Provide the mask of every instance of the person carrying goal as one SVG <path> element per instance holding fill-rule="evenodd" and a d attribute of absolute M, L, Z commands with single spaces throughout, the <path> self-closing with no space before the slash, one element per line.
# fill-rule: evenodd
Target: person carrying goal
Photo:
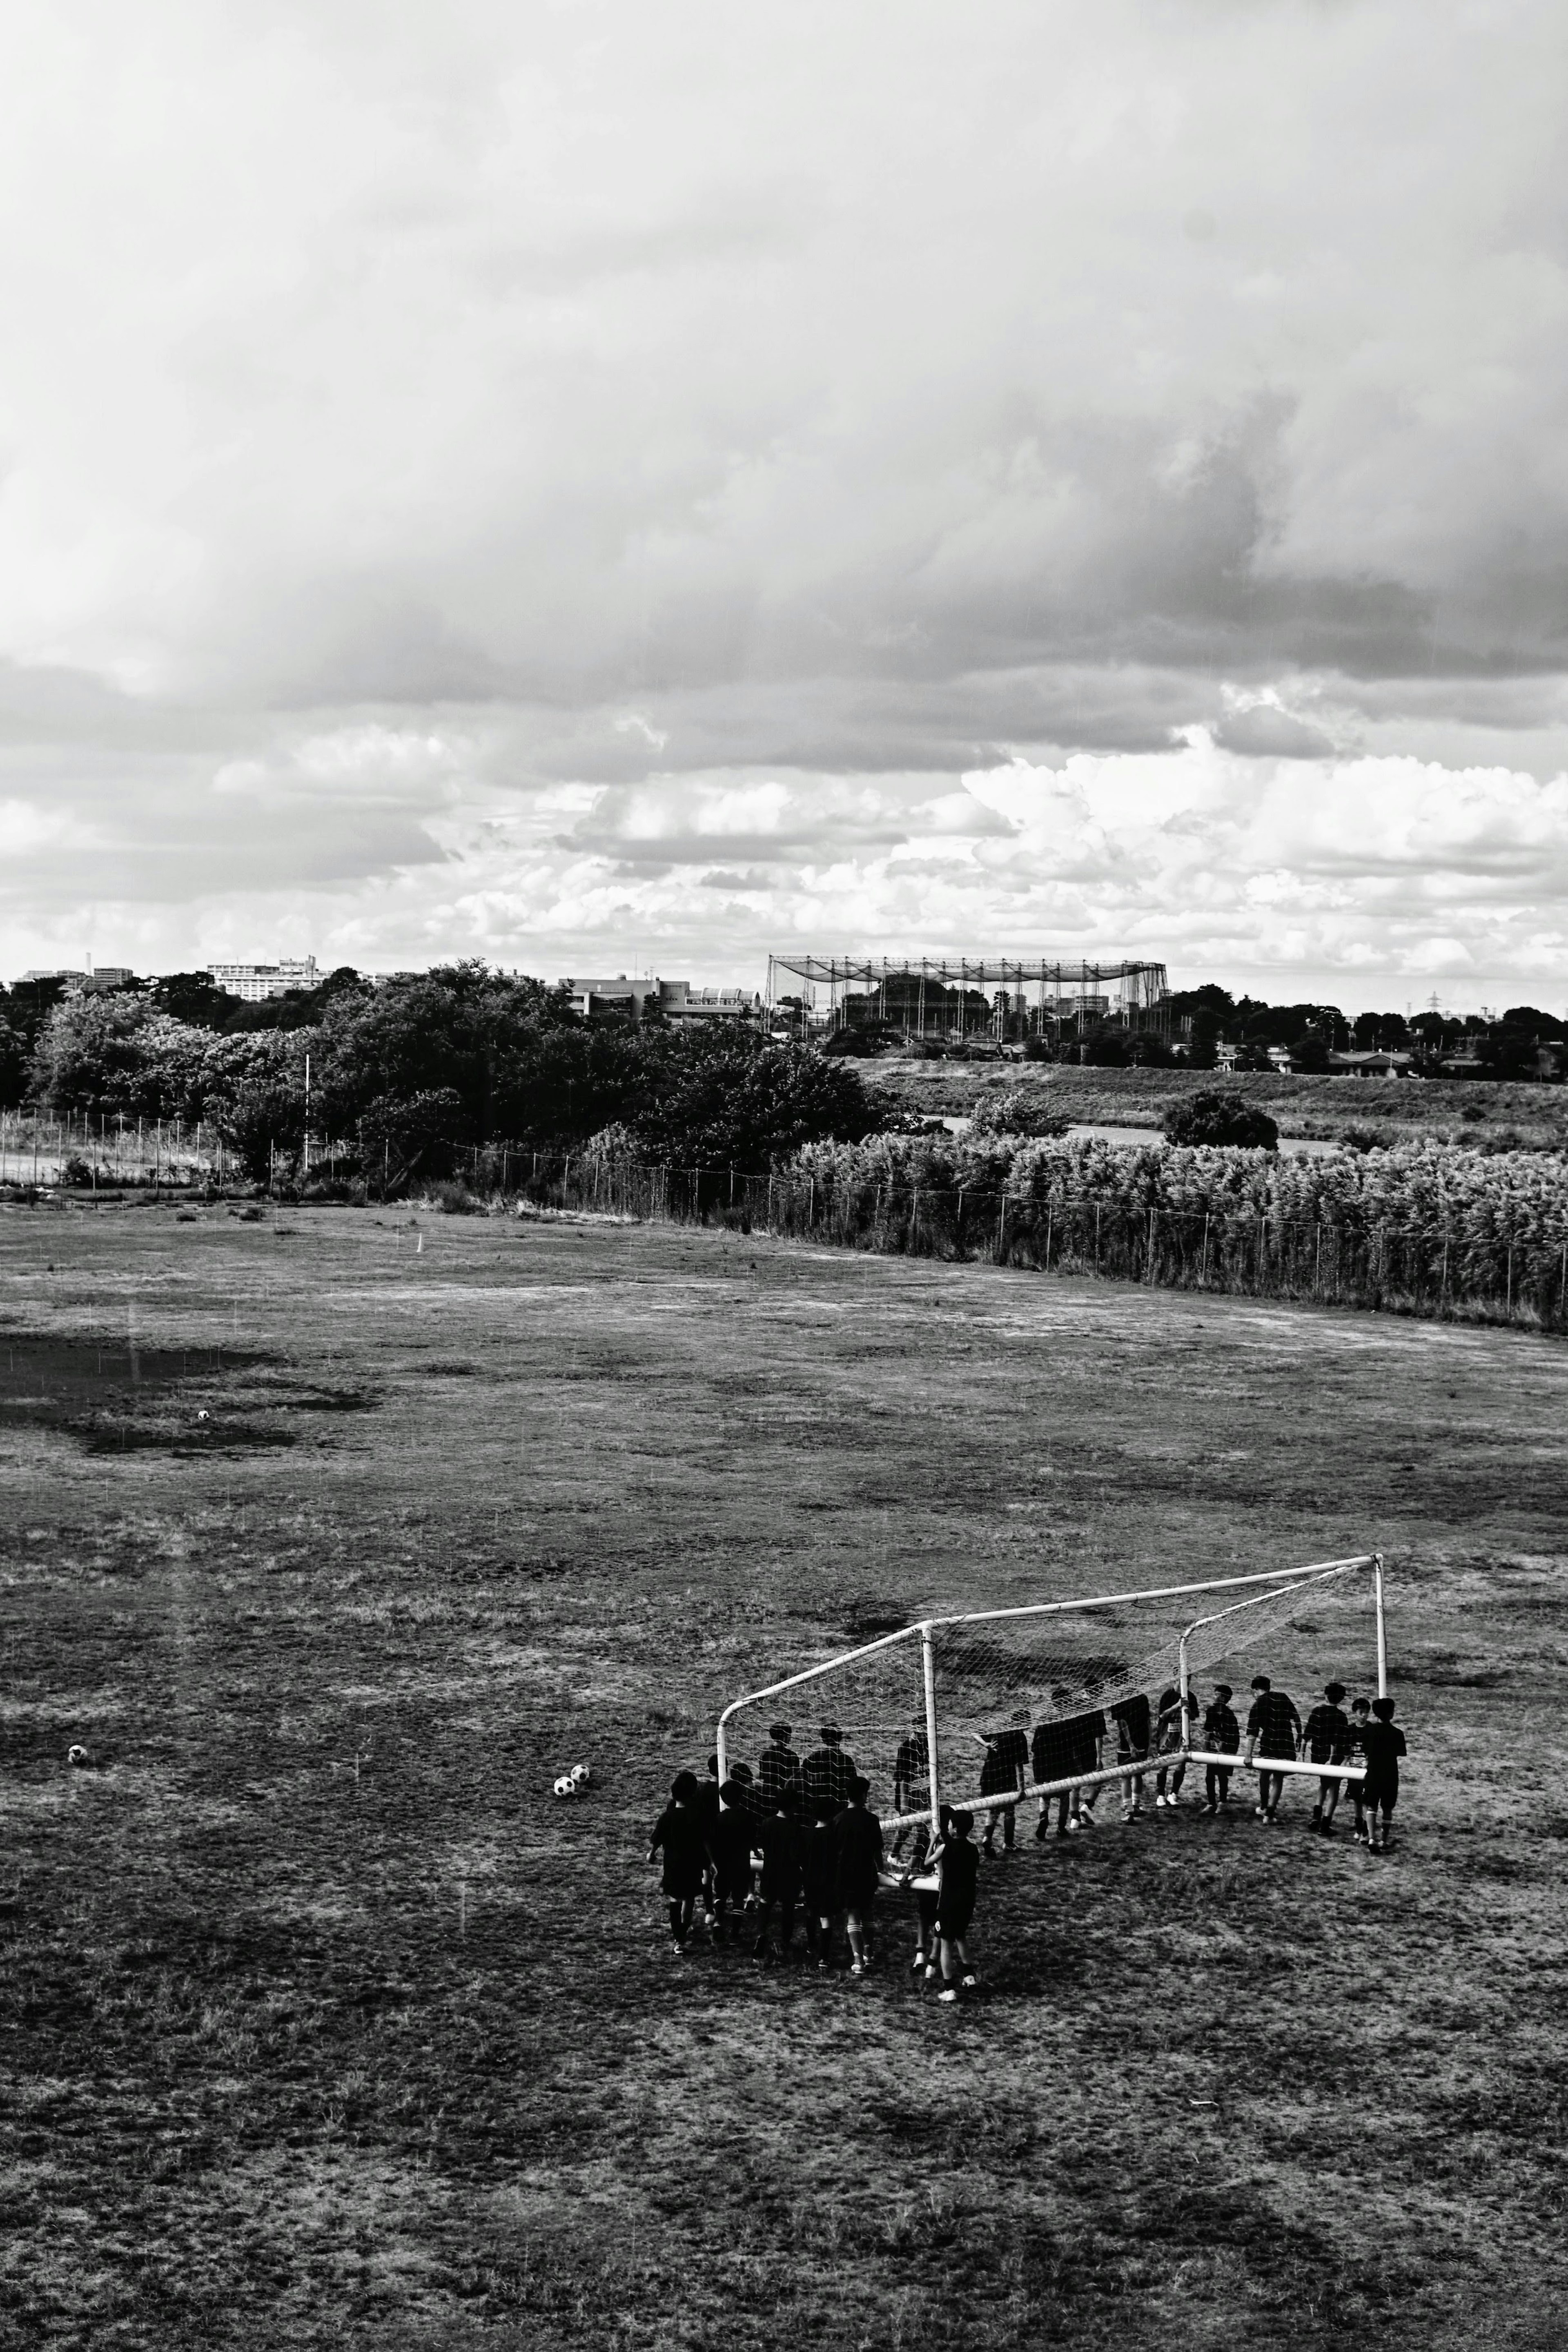
<path fill-rule="evenodd" d="M 732 1776 L 719 1788 L 720 1810 L 710 1832 L 715 1884 L 715 1923 L 712 1932 L 716 1943 L 725 1939 L 732 1909 L 737 1920 L 753 1903 L 753 1835 L 757 1822 L 748 1788 Z"/>
<path fill-rule="evenodd" d="M 1352 1701 L 1343 1757 L 1344 1763 L 1354 1766 L 1364 1766 L 1364 1735 L 1371 1720 L 1370 1702 L 1363 1696 Z M 1359 1779 L 1348 1783 L 1354 1806 L 1353 1838 L 1357 1843 L 1364 1842 L 1367 1834 L 1365 1822 L 1364 1780 Z"/>
<path fill-rule="evenodd" d="M 825 1802 L 832 1817 L 848 1806 L 851 1787 L 858 1773 L 853 1759 L 842 1747 L 842 1731 L 835 1725 L 823 1725 L 819 1733 L 820 1745 L 807 1756 L 801 1767 L 802 1799 L 807 1814 L 814 1816 L 816 1808 Z"/>
<path fill-rule="evenodd" d="M 1043 1721 L 1034 1727 L 1030 1759 L 1036 1787 L 1095 1772 L 1100 1767 L 1106 1726 L 1104 1713 L 1093 1710 L 1065 1717 Z M 1082 1801 L 1083 1792 L 1077 1789 L 1061 1790 L 1057 1798 L 1057 1835 L 1063 1838 L 1086 1827 L 1089 1817 Z M 1051 1800 L 1042 1795 L 1039 1801 L 1040 1815 L 1035 1832 L 1036 1842 L 1043 1842 L 1049 1833 Z M 1057 1685 L 1051 1693 L 1054 1704 L 1071 1705 L 1071 1694 L 1064 1685 Z"/>
<path fill-rule="evenodd" d="M 800 1759 L 790 1746 L 791 1726 L 782 1720 L 768 1727 L 769 1745 L 758 1759 L 758 1786 L 762 1801 L 769 1815 L 777 1815 L 781 1792 L 791 1785 L 799 1790 L 801 1770 Z"/>
<path fill-rule="evenodd" d="M 1163 1759 L 1175 1755 L 1177 1759 L 1174 1768 L 1162 1761 L 1156 1775 L 1155 1809 L 1178 1810 L 1180 1790 L 1186 1777 L 1186 1758 L 1181 1752 L 1183 1744 L 1184 1715 L 1188 1727 L 1197 1714 L 1197 1701 L 1189 1689 L 1184 1705 L 1181 1692 L 1173 1685 L 1163 1691 L 1159 1698 L 1155 1739 L 1155 1754 Z"/>
<path fill-rule="evenodd" d="M 1016 1716 L 1009 1726 L 983 1735 L 986 1750 L 978 1790 L 982 1797 L 1007 1793 L 1020 1797 L 1027 1786 L 1030 1751 L 1023 1716 Z M 988 1858 L 995 1858 L 994 1838 L 999 1814 L 1002 1822 L 1004 1853 L 1014 1848 L 1016 1830 L 1016 1802 L 989 1809 L 981 1851 Z"/>
<path fill-rule="evenodd" d="M 879 1818 L 868 1810 L 869 1782 L 858 1774 L 852 1781 L 849 1804 L 833 1823 L 836 1906 L 845 1913 L 852 1977 L 863 1976 L 868 1962 L 870 1925 L 883 1855 L 883 1838 Z"/>
<path fill-rule="evenodd" d="M 1215 1685 L 1215 1699 L 1204 1714 L 1202 1733 L 1204 1748 L 1215 1754 L 1237 1755 L 1241 1745 L 1239 1720 L 1229 1703 L 1232 1696 L 1232 1686 L 1223 1683 Z M 1210 1764 L 1207 1767 L 1204 1813 L 1213 1817 L 1221 1807 L 1228 1813 L 1231 1770 L 1228 1766 Z"/>
<path fill-rule="evenodd" d="M 1118 1729 L 1118 1763 L 1132 1765 L 1146 1763 L 1149 1755 L 1153 1717 L 1150 1700 L 1145 1693 L 1134 1693 L 1115 1703 L 1109 1712 Z M 1127 1772 L 1122 1779 L 1122 1816 L 1124 1822 L 1136 1820 L 1141 1812 L 1145 1783 L 1142 1773 Z"/>
<path fill-rule="evenodd" d="M 916 1946 L 911 1969 L 930 1982 L 939 1974 L 939 1939 L 936 1924 L 939 1898 L 939 1860 L 952 1821 L 952 1808 L 945 1803 L 939 1807 L 937 1832 L 934 1841 L 927 1824 L 921 1822 L 916 1829 L 912 1862 L 902 1873 L 902 1882 L 907 1888 L 917 1877 L 929 1876 L 936 1884 L 914 1886 L 916 1903 Z"/>
<path fill-rule="evenodd" d="M 894 1779 L 894 1813 L 899 1815 L 917 1811 L 928 1791 L 928 1754 L 927 1737 L 923 1719 L 916 1718 L 910 1731 L 899 1741 L 895 1753 Z M 891 1851 L 892 1858 L 898 1859 L 909 1832 L 907 1823 L 898 1827 Z M 916 1842 L 918 1851 L 921 1835 L 929 1840 L 929 1830 L 922 1823 Z"/>
<path fill-rule="evenodd" d="M 1333 1680 L 1325 1687 L 1323 1699 L 1310 1711 L 1302 1734 L 1303 1750 L 1312 1762 L 1326 1767 L 1344 1762 L 1351 1727 L 1342 1704 L 1346 1695 L 1344 1685 Z M 1308 1827 L 1324 1835 L 1332 1835 L 1333 1818 L 1344 1783 L 1341 1778 L 1326 1770 L 1320 1778 L 1319 1796 Z"/>
<path fill-rule="evenodd" d="M 1381 1696 L 1371 1703 L 1372 1721 L 1366 1726 L 1362 1743 L 1365 1774 L 1362 1791 L 1366 1812 L 1369 1850 L 1386 1853 L 1392 1846 L 1392 1820 L 1399 1789 L 1399 1760 L 1408 1753 L 1404 1730 L 1394 1723 L 1395 1701 Z M 1383 1824 L 1379 1832 L 1379 1812 Z"/>
<path fill-rule="evenodd" d="M 1301 1716 L 1286 1693 L 1274 1691 L 1268 1675 L 1260 1675 L 1252 1680 L 1253 1702 L 1248 1718 L 1248 1740 L 1245 1762 L 1250 1767 L 1256 1758 L 1295 1760 L 1301 1732 Z M 1287 1776 L 1259 1769 L 1259 1801 L 1254 1810 L 1257 1818 L 1272 1824 Z"/>
<path fill-rule="evenodd" d="M 762 1864 L 757 1936 L 752 1953 L 755 1959 L 767 1960 L 776 1948 L 779 1958 L 789 1958 L 795 1915 L 801 1895 L 802 1861 L 799 1780 L 784 1784 L 779 1791 L 775 1811 L 761 1824 Z M 778 1946 L 771 1944 L 770 1934 L 775 1911 L 778 1916 Z"/>
<path fill-rule="evenodd" d="M 970 1839 L 975 1819 L 970 1811 L 961 1809 L 952 1813 L 948 1834 L 939 1852 L 936 1926 L 944 1987 L 938 1997 L 943 2003 L 956 2004 L 961 1989 L 974 1989 L 977 1980 L 969 1964 L 966 1941 L 974 1913 L 978 1880 L 978 1854 Z"/>

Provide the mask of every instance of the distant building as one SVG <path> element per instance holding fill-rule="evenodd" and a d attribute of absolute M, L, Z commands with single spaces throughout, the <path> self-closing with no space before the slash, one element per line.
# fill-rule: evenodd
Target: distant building
<path fill-rule="evenodd" d="M 206 971 L 214 988 L 248 1002 L 259 1002 L 292 992 L 315 990 L 319 983 L 318 967 L 314 955 L 299 960 L 284 960 L 271 964 L 239 962 L 209 964 Z"/>
<path fill-rule="evenodd" d="M 68 994 L 105 992 L 130 984 L 136 977 L 129 967 L 99 966 L 90 971 L 73 969 L 31 969 L 23 975 L 23 982 L 52 981 L 62 983 Z"/>
<path fill-rule="evenodd" d="M 1330 1073 L 1334 1074 L 1396 1078 L 1412 1075 L 1414 1056 L 1407 1051 L 1331 1051 L 1327 1057 Z"/>
<path fill-rule="evenodd" d="M 563 977 L 557 984 L 566 992 L 570 1008 L 582 1018 L 592 1019 L 619 1014 L 638 1022 L 646 998 L 656 991 L 657 983 L 645 980 L 631 979 L 623 973 L 611 978 Z"/>
<path fill-rule="evenodd" d="M 689 982 L 629 977 L 622 973 L 608 979 L 569 975 L 557 983 L 566 991 L 571 1009 L 587 1020 L 619 1014 L 639 1023 L 646 1007 L 654 1003 L 663 1016 L 675 1024 L 724 1019 L 755 1019 L 761 1013 L 760 995 L 737 988 L 694 988 Z"/>
<path fill-rule="evenodd" d="M 718 1019 L 750 1019 L 758 1017 L 762 1006 L 759 993 L 737 988 L 694 989 L 688 982 L 660 981 L 657 984 L 659 1007 L 665 1018 L 675 1023 L 705 1022 Z"/>

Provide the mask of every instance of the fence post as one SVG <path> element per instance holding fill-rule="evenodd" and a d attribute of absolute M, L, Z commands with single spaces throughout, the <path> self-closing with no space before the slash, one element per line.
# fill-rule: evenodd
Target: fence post
<path fill-rule="evenodd" d="M 1155 1261 L 1156 1211 L 1152 1204 L 1149 1213 L 1149 1225 L 1147 1245 L 1147 1259 L 1146 1280 L 1152 1286 L 1155 1280 Z"/>
<path fill-rule="evenodd" d="M 1044 1270 L 1050 1271 L 1053 1211 L 1053 1203 L 1048 1201 L 1048 1213 L 1045 1245 Z"/>

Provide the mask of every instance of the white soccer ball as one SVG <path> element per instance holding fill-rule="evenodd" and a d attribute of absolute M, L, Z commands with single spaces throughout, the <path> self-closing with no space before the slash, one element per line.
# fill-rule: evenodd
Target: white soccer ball
<path fill-rule="evenodd" d="M 591 1779 L 591 1771 L 587 1763 L 577 1763 L 571 1769 L 570 1777 L 579 1789 L 586 1788 Z"/>
<path fill-rule="evenodd" d="M 563 1799 L 575 1797 L 578 1792 L 578 1784 L 570 1773 L 557 1778 L 553 1785 L 553 1792 L 556 1797 Z"/>

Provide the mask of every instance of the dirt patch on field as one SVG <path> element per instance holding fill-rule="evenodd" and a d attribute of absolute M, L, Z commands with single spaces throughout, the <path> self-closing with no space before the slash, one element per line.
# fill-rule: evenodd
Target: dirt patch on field
<path fill-rule="evenodd" d="M 57 1431 L 91 1454 L 149 1451 L 182 1454 L 293 1446 L 298 1437 L 297 1415 L 365 1412 L 377 1401 L 369 1389 L 323 1385 L 267 1355 L 238 1349 L 144 1347 L 131 1341 L 0 1331 L 0 1429 Z"/>

